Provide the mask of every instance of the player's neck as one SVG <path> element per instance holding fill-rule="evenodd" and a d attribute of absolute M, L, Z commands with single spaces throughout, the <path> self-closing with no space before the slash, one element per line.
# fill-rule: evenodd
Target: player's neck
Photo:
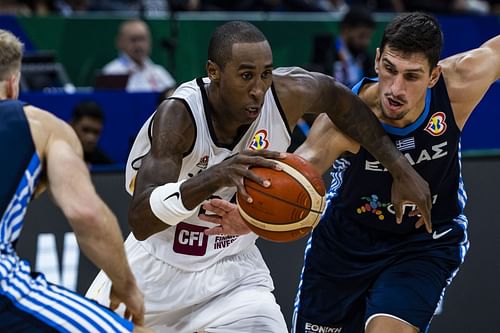
<path fill-rule="evenodd" d="M 212 111 L 210 117 L 212 118 L 207 120 L 211 122 L 217 139 L 219 143 L 228 144 L 232 144 L 238 135 L 238 129 L 241 124 L 231 120 L 230 113 L 224 106 L 224 104 L 222 103 L 219 95 L 217 89 L 213 89 L 214 87 L 210 84 L 205 86 L 209 103 Z"/>

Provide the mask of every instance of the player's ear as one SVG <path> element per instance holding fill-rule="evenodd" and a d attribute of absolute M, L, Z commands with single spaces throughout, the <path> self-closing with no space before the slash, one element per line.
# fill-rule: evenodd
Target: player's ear
<path fill-rule="evenodd" d="M 381 54 L 380 53 L 380 48 L 378 48 L 377 47 L 376 52 L 374 67 L 375 71 L 377 74 L 378 76 L 379 72 L 379 65 L 378 65 L 379 63 Z"/>
<path fill-rule="evenodd" d="M 432 88 L 437 82 L 439 79 L 441 72 L 441 67 L 440 65 L 436 65 L 431 71 L 430 80 L 428 86 L 428 88 Z"/>
<path fill-rule="evenodd" d="M 19 94 L 19 83 L 18 76 L 16 75 L 12 75 L 7 79 L 6 90 L 7 98 L 10 99 L 17 99 Z"/>
<path fill-rule="evenodd" d="M 218 65 L 214 62 L 210 60 L 208 60 L 207 63 L 206 68 L 209 79 L 214 82 L 218 81 L 220 77 L 220 69 Z"/>

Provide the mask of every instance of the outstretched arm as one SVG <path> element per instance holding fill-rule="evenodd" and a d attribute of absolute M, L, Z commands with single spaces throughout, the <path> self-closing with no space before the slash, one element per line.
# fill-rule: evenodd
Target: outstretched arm
<path fill-rule="evenodd" d="M 397 222 L 401 223 L 403 214 L 403 205 L 410 202 L 416 204 L 421 215 L 421 221 L 425 223 L 428 232 L 432 231 L 430 214 L 431 206 L 431 196 L 428 184 L 413 168 L 406 159 L 397 149 L 385 132 L 371 109 L 356 95 L 349 89 L 332 78 L 323 74 L 307 72 L 301 69 L 292 69 L 277 73 L 276 78 L 278 94 L 287 96 L 287 102 L 284 106 L 285 110 L 293 110 L 291 119 L 296 119 L 296 113 L 326 113 L 339 130 L 363 146 L 390 171 L 393 177 L 392 192 L 392 199 L 395 209 Z M 279 100 L 284 104 L 283 99 Z"/>
<path fill-rule="evenodd" d="M 439 64 L 442 68 L 443 74 L 456 121 L 459 128 L 463 128 L 467 119 L 493 83 L 500 78 L 500 36 L 496 36 L 483 44 L 478 48 L 452 56 L 441 61 Z"/>
<path fill-rule="evenodd" d="M 27 106 L 26 112 L 36 147 L 38 152 L 45 162 L 49 190 L 56 203 L 63 211 L 74 231 L 80 247 L 86 256 L 97 266 L 103 269 L 112 281 L 113 285 L 112 301 L 118 306 L 119 302 L 124 302 L 127 308 L 127 314 L 131 315 L 134 322 L 141 325 L 144 319 L 144 305 L 143 296 L 136 285 L 135 279 L 127 262 L 123 245 L 123 239 L 115 216 L 97 194 L 91 181 L 88 170 L 82 159 L 82 149 L 76 135 L 68 125 L 47 112 Z"/>

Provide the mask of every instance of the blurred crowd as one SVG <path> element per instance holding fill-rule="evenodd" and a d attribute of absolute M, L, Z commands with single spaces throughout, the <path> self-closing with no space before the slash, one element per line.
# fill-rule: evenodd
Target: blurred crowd
<path fill-rule="evenodd" d="M 362 6 L 374 12 L 397 12 L 418 10 L 436 13 L 455 13 L 500 14 L 500 0 L 242 0 L 238 1 L 228 0 L 1 0 L 0 5 L 0 13 L 8 13 L 20 15 L 75 15 L 83 13 L 103 11 L 138 12 L 161 15 L 168 12 L 181 11 L 289 11 L 312 12 L 346 12 L 349 7 Z"/>

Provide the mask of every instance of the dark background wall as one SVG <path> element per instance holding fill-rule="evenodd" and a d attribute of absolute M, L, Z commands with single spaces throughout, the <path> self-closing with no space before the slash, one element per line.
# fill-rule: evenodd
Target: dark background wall
<path fill-rule="evenodd" d="M 463 266 L 447 292 L 444 304 L 443 313 L 435 318 L 430 333 L 490 333 L 499 332 L 500 320 L 498 313 L 500 306 L 500 261 L 497 257 L 500 253 L 500 218 L 498 212 L 500 181 L 500 158 L 494 159 L 466 159 L 463 164 L 463 174 L 469 198 L 466 209 L 469 220 L 469 235 L 471 246 Z M 289 324 L 290 322 L 296 288 L 302 264 L 305 239 L 291 243 L 282 244 L 259 240 L 258 244 L 269 266 L 276 285 L 275 295 Z M 57 208 L 52 205 L 47 194 L 31 203 L 22 235 L 18 245 L 18 250 L 21 256 L 29 258 L 35 266 L 38 234 L 42 232 L 54 233 L 57 241 L 59 264 L 59 270 L 62 265 L 64 233 L 70 232 L 68 225 Z M 118 216 L 124 232 L 129 233 L 125 222 L 129 199 L 123 187 L 123 173 L 101 173 L 93 175 L 93 179 L 100 194 Z M 77 280 L 77 291 L 84 293 L 98 270 L 81 255 L 80 259 Z"/>

